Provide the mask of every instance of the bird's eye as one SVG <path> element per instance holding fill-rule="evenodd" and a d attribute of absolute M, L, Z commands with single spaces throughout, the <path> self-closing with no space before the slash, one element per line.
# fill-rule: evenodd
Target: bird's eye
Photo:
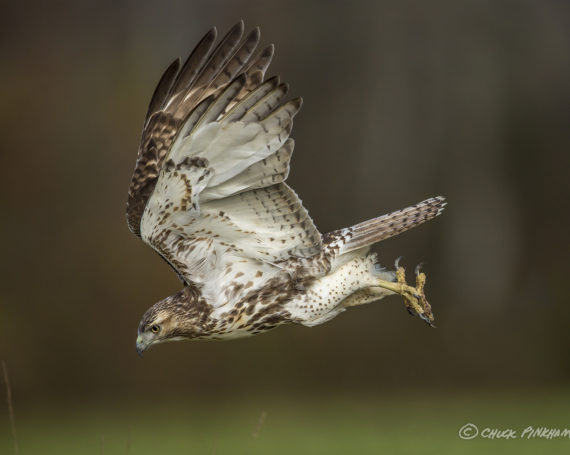
<path fill-rule="evenodd" d="M 151 331 L 154 333 L 158 333 L 160 330 L 160 326 L 158 325 L 155 325 L 151 326 Z"/>

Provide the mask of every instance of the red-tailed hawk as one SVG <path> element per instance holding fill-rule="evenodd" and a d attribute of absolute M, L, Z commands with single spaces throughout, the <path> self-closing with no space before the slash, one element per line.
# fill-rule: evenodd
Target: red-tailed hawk
<path fill-rule="evenodd" d="M 407 309 L 431 324 L 433 320 L 431 309 L 424 295 L 425 274 L 417 273 L 415 288 L 406 284 L 403 267 L 394 272 L 383 270 L 370 250 L 372 244 L 412 228 L 440 214 L 445 204 L 442 197 L 431 198 L 408 208 L 323 235 L 316 228 L 297 195 L 285 182 L 294 145 L 290 135 L 294 118 L 303 103 L 300 98 L 284 101 L 289 87 L 276 77 L 263 80 L 273 54 L 273 47 L 269 46 L 254 56 L 259 40 L 258 28 L 243 38 L 244 27 L 241 21 L 215 47 L 216 29 L 209 30 L 182 66 L 178 59 L 168 67 L 153 95 L 144 124 L 141 143 L 128 195 L 127 218 L 130 230 L 148 244 L 170 264 L 184 284 L 184 289 L 148 308 L 138 327 L 137 349 L 140 354 L 152 344 L 181 339 L 226 339 L 258 334 L 285 323 L 299 323 L 309 327 L 328 321 L 349 307 L 374 301 L 393 293 L 402 294 Z"/>

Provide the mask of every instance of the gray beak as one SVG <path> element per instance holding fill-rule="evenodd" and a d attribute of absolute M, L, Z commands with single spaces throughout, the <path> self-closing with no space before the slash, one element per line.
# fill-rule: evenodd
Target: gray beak
<path fill-rule="evenodd" d="M 142 337 L 142 336 L 139 335 L 137 338 L 136 343 L 136 350 L 139 356 L 142 357 L 144 352 L 147 348 L 148 346 L 144 341 Z"/>

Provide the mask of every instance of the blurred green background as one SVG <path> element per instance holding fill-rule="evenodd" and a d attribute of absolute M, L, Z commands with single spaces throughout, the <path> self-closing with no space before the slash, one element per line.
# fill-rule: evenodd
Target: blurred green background
<path fill-rule="evenodd" d="M 564 1 L 473 1 L 335 2 L 215 1 L 4 2 L 0 19 L 2 62 L 0 76 L 3 172 L 1 184 L 3 254 L 1 263 L 0 358 L 6 361 L 12 390 L 20 453 L 538 453 L 568 453 L 570 439 L 461 440 L 457 433 L 464 424 L 522 430 L 528 426 L 570 428 L 570 360 L 569 221 L 570 5 Z M 389 267 L 400 254 L 410 270 L 424 260 L 437 330 L 409 317 L 397 297 L 346 312 L 329 323 L 314 328 L 284 327 L 251 339 L 228 342 L 172 343 L 153 348 L 142 360 L 136 356 L 134 345 L 139 316 L 153 303 L 178 290 L 181 284 L 161 259 L 128 231 L 123 212 L 146 107 L 161 73 L 176 56 L 185 56 L 213 24 L 223 33 L 242 17 L 248 29 L 260 25 L 263 44 L 276 43 L 276 54 L 268 75 L 279 74 L 305 102 L 293 130 L 296 146 L 289 183 L 298 192 L 322 233 L 443 193 L 450 201 L 445 214 L 436 221 L 378 245 L 381 260 Z M 14 451 L 5 399 L 0 407 L 0 454 Z"/>

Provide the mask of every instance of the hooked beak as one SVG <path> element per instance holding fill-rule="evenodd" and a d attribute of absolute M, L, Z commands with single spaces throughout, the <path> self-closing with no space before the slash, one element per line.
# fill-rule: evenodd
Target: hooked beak
<path fill-rule="evenodd" d="M 144 341 L 142 336 L 140 335 L 138 335 L 136 342 L 136 350 L 139 356 L 142 357 L 144 352 L 148 347 L 148 344 Z"/>

